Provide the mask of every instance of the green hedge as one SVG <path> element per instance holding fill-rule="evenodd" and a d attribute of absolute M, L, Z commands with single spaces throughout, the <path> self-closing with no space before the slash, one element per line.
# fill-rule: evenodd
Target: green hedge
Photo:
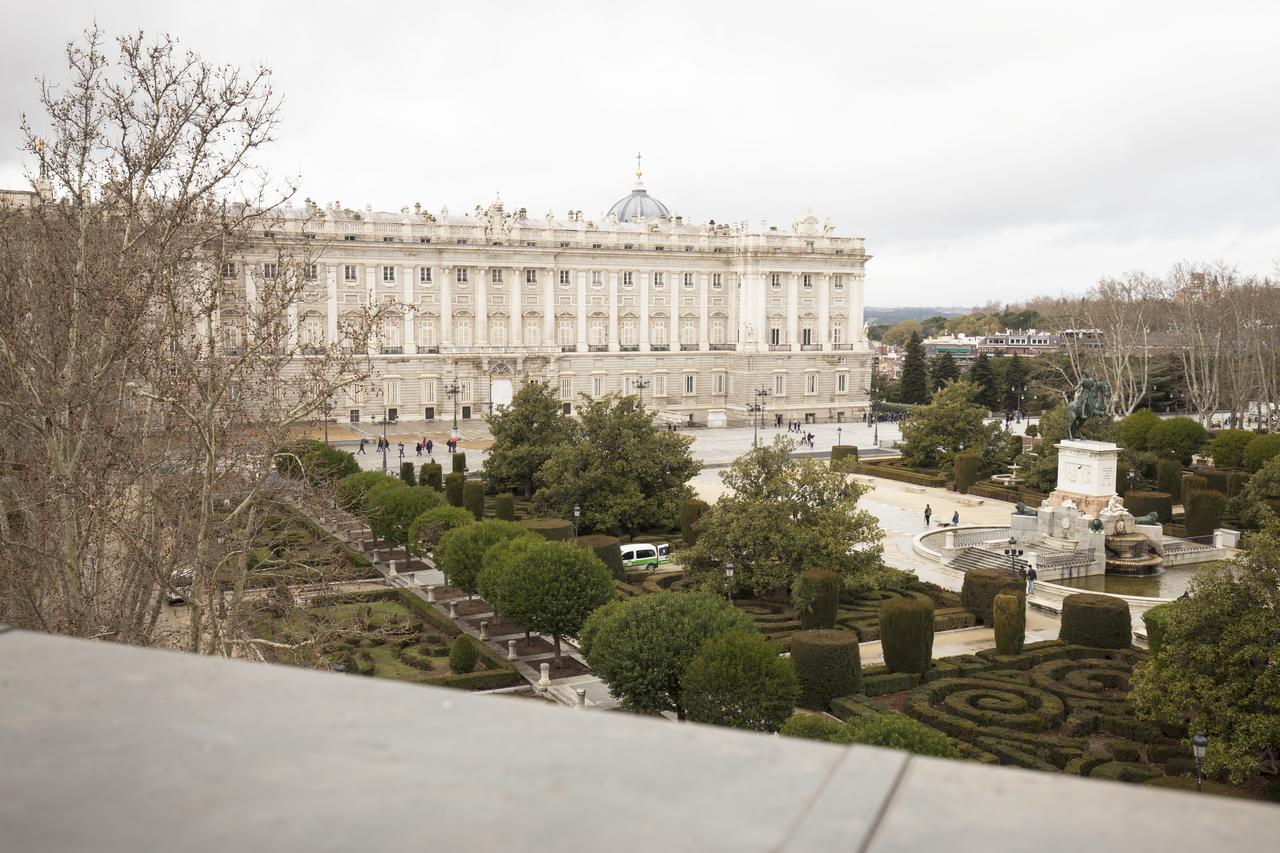
<path fill-rule="evenodd" d="M 432 680 L 431 684 L 466 690 L 489 690 L 514 686 L 525 683 L 523 677 L 505 657 L 487 644 L 477 643 L 476 648 L 480 658 L 484 660 L 487 668 L 466 674 L 446 676 Z M 394 589 L 378 593 L 379 597 L 396 598 L 447 638 L 451 639 L 463 633 L 454 622 L 414 593 L 404 589 Z"/>
<path fill-rule="evenodd" d="M 1227 477 L 1226 493 L 1229 498 L 1234 498 L 1241 494 L 1244 489 L 1247 485 L 1249 480 L 1249 475 L 1244 472 L 1230 472 Z"/>
<path fill-rule="evenodd" d="M 1166 492 L 1172 496 L 1180 494 L 1183 465 L 1178 459 L 1158 459 L 1156 480 L 1160 491 Z"/>
<path fill-rule="evenodd" d="M 465 480 L 463 487 L 463 506 L 472 513 L 476 520 L 483 520 L 485 512 L 485 492 L 484 483 L 479 480 Z"/>
<path fill-rule="evenodd" d="M 849 470 L 858 463 L 859 459 L 858 448 L 853 445 L 836 445 L 832 447 L 830 459 L 830 467 L 834 470 L 841 471 L 845 471 Z"/>
<path fill-rule="evenodd" d="M 695 545 L 698 537 L 694 526 L 697 521 L 710 508 L 708 503 L 698 499 L 690 499 L 684 501 L 681 507 L 680 518 L 680 525 L 683 539 L 687 545 Z"/>
<path fill-rule="evenodd" d="M 465 473 L 466 469 L 466 453 L 459 451 L 452 454 L 452 473 Z"/>
<path fill-rule="evenodd" d="M 1198 537 L 1211 535 L 1215 528 L 1219 527 L 1226 507 L 1227 499 L 1223 493 L 1207 489 L 1199 489 L 1191 492 L 1186 499 L 1185 514 L 1186 533 L 1188 537 Z"/>
<path fill-rule="evenodd" d="M 437 491 L 442 491 L 443 487 L 442 483 L 443 473 L 442 467 L 439 463 L 429 462 L 420 466 L 419 473 L 419 485 L 431 487 Z"/>
<path fill-rule="evenodd" d="M 956 454 L 954 458 L 954 472 L 956 493 L 967 494 L 971 486 L 975 484 L 978 478 L 980 459 L 979 454 L 967 451 Z"/>
<path fill-rule="evenodd" d="M 575 540 L 576 544 L 589 549 L 608 567 L 613 578 L 617 580 L 625 580 L 625 571 L 620 550 L 620 541 L 617 537 L 600 534 L 594 534 L 579 537 Z"/>
<path fill-rule="evenodd" d="M 928 598 L 911 596 L 893 598 L 882 601 L 879 608 L 879 619 L 882 649 L 885 663 L 891 671 L 924 674 L 930 669 L 934 634 L 934 609 L 932 601 Z"/>
<path fill-rule="evenodd" d="M 509 521 L 515 521 L 515 502 L 514 495 L 510 493 L 504 493 L 496 496 L 494 503 L 494 514 L 497 519 Z"/>
<path fill-rule="evenodd" d="M 1003 655 L 1017 655 L 1022 652 L 1025 640 L 1026 616 L 1025 597 L 1007 592 L 998 594 L 993 601 L 993 618 L 997 652 Z"/>
<path fill-rule="evenodd" d="M 1268 460 L 1280 453 L 1280 433 L 1270 433 L 1255 436 L 1245 448 L 1242 460 L 1245 468 L 1252 473 L 1258 472 Z"/>
<path fill-rule="evenodd" d="M 1146 630 L 1148 647 L 1152 655 L 1158 654 L 1164 631 L 1172 614 L 1177 602 L 1173 601 L 1152 608 L 1144 612 L 1142 617 Z"/>
<path fill-rule="evenodd" d="M 861 688 L 861 669 L 857 634 L 839 630 L 799 631 L 790 638 L 791 657 L 801 686 L 800 703 L 803 707 L 825 709 L 833 698 L 859 692 Z"/>
<path fill-rule="evenodd" d="M 455 472 L 445 476 L 445 493 L 447 501 L 451 506 L 464 507 L 464 496 L 465 474 L 459 472 Z"/>
<path fill-rule="evenodd" d="M 573 538 L 574 526 L 572 522 L 563 519 L 547 518 L 531 518 L 516 522 L 521 526 L 549 540 L 556 541 L 566 541 Z"/>
<path fill-rule="evenodd" d="M 1013 592 L 1021 595 L 1025 595 L 1025 588 L 1022 581 L 1011 572 L 999 569 L 974 569 L 966 572 L 962 585 L 961 596 L 961 606 L 975 614 L 982 623 L 989 626 L 993 624 L 993 603 L 996 595 L 1005 592 Z"/>
<path fill-rule="evenodd" d="M 859 463 L 854 466 L 854 473 L 877 477 L 929 487 L 942 488 L 946 486 L 946 478 L 939 474 L 927 474 L 893 466 Z"/>
<path fill-rule="evenodd" d="M 1208 488 L 1208 482 L 1206 478 L 1197 474 L 1184 474 L 1181 481 L 1180 501 L 1185 508 L 1189 500 L 1191 494 L 1196 491 L 1204 490 Z"/>
<path fill-rule="evenodd" d="M 1068 643 L 1099 648 L 1128 648 L 1132 641 L 1132 627 L 1128 605 L 1122 599 L 1106 595 L 1089 593 L 1071 594 L 1062 600 L 1060 639 Z"/>
<path fill-rule="evenodd" d="M 1014 488 L 1008 488 L 989 481 L 981 481 L 973 484 L 969 489 L 968 494 L 1013 503 L 1022 502 L 1032 507 L 1039 506 L 1048 495 L 1021 486 Z"/>
<path fill-rule="evenodd" d="M 830 629 L 835 627 L 839 606 L 841 583 L 841 576 L 835 571 L 814 569 L 802 572 L 794 583 L 792 591 L 792 604 L 803 629 Z"/>
<path fill-rule="evenodd" d="M 478 662 L 478 653 L 474 642 L 471 637 L 465 634 L 460 634 L 454 640 L 450 648 L 449 661 L 450 670 L 455 674 L 465 674 L 473 672 Z"/>
<path fill-rule="evenodd" d="M 1172 521 L 1172 511 L 1173 501 L 1170 493 L 1161 491 L 1131 491 L 1124 496 L 1124 506 L 1136 517 L 1140 517 L 1153 511 L 1157 512 L 1160 523 L 1167 523 Z"/>

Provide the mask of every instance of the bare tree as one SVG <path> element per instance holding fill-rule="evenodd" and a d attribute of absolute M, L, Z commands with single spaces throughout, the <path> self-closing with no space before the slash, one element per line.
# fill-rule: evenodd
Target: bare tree
<path fill-rule="evenodd" d="M 1231 354 L 1237 334 L 1226 301 L 1238 283 L 1237 271 L 1221 262 L 1211 264 L 1180 263 L 1174 266 L 1164 281 L 1164 294 L 1169 310 L 1169 323 L 1180 365 L 1187 399 L 1205 425 L 1209 424 L 1222 403 L 1224 395 L 1224 374 L 1232 362 Z"/>
<path fill-rule="evenodd" d="M 23 123 L 26 150 L 39 164 L 31 178 L 38 203 L 0 213 L 0 429 L 4 435 L 4 475 L 0 488 L 0 622 L 142 644 L 151 641 L 165 590 L 172 589 L 176 569 L 193 604 L 189 649 L 223 653 L 231 647 L 213 614 L 226 591 L 242 594 L 274 452 L 299 424 L 330 407 L 333 396 L 366 380 L 368 333 L 393 306 L 364 306 L 343 322 L 341 340 L 301 346 L 296 307 L 314 296 L 315 263 L 304 235 L 308 213 L 287 210 L 292 188 L 275 189 L 255 158 L 279 125 L 279 105 L 268 70 L 213 66 L 164 37 L 148 41 L 141 33 L 118 38 L 114 61 L 105 52 L 97 29 L 66 48 L 70 80 L 65 89 L 41 85 L 42 120 Z M 243 280 L 223 275 L 235 265 L 248 273 Z"/>

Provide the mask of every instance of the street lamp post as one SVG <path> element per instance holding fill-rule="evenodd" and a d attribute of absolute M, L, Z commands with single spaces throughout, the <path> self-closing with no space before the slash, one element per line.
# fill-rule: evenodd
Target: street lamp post
<path fill-rule="evenodd" d="M 1012 573 L 1017 574 L 1016 559 L 1024 555 L 1024 550 L 1012 547 L 1017 544 L 1016 538 L 1011 537 L 1009 540 L 1009 547 L 1004 549 L 1004 554 L 1010 558 L 1010 568 Z"/>
<path fill-rule="evenodd" d="M 650 386 L 651 382 L 643 378 L 637 378 L 632 384 L 632 386 L 640 400 L 642 407 L 643 405 L 643 391 Z"/>
<path fill-rule="evenodd" d="M 754 392 L 755 403 L 750 409 L 753 414 L 753 447 L 758 445 L 758 431 L 759 425 L 762 421 L 765 408 L 762 401 L 770 396 L 770 392 L 764 388 L 757 388 Z"/>
<path fill-rule="evenodd" d="M 734 573 L 734 565 L 731 561 L 725 563 L 725 572 L 727 587 L 727 593 L 729 602 L 732 603 L 732 588 Z"/>
<path fill-rule="evenodd" d="M 1202 769 L 1208 742 L 1207 737 L 1203 734 L 1196 734 L 1191 740 L 1194 760 L 1196 767 L 1196 787 L 1197 793 L 1201 792 L 1202 778 Z"/>
<path fill-rule="evenodd" d="M 879 422 L 878 413 L 878 399 L 874 381 L 872 382 L 871 387 L 862 389 L 865 392 L 869 394 L 869 401 L 871 408 L 871 416 L 873 424 L 873 445 L 877 448 L 879 447 L 878 436 L 878 426 Z"/>
<path fill-rule="evenodd" d="M 455 377 L 444 389 L 445 393 L 452 398 L 453 406 L 453 425 L 451 437 L 456 440 L 459 436 L 458 427 L 458 399 L 461 389 L 457 382 Z"/>
<path fill-rule="evenodd" d="M 382 473 L 387 474 L 387 454 L 388 450 L 387 431 L 387 416 L 385 407 L 381 420 L 382 426 Z M 371 421 L 377 423 L 378 419 L 376 415 L 370 415 Z"/>
<path fill-rule="evenodd" d="M 838 425 L 837 430 L 837 445 L 842 445 L 842 427 Z"/>
<path fill-rule="evenodd" d="M 578 528 L 581 511 L 580 505 L 576 504 L 573 506 L 574 526 L 574 537 L 577 538 L 578 534 Z"/>

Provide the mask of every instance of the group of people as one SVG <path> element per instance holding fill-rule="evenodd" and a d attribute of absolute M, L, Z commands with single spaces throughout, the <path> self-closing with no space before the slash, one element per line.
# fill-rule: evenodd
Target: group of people
<path fill-rule="evenodd" d="M 931 505 L 927 503 L 924 509 L 924 520 L 926 528 L 930 525 L 933 512 Z M 959 526 L 959 514 L 957 509 L 953 514 L 951 522 L 951 526 Z"/>
<path fill-rule="evenodd" d="M 814 433 L 803 430 L 801 421 L 787 421 L 787 431 L 790 433 L 796 433 L 800 435 L 799 442 L 802 446 L 806 446 L 813 450 L 814 446 Z M 780 428 L 784 417 L 780 414 L 775 414 L 775 428 Z"/>
<path fill-rule="evenodd" d="M 421 457 L 425 453 L 429 458 L 433 454 L 434 442 L 429 438 L 425 437 L 420 441 L 415 443 L 416 456 Z M 376 451 L 380 453 L 385 450 L 389 452 L 391 447 L 391 442 L 379 436 L 376 442 Z M 459 440 L 451 437 L 446 442 L 449 454 L 456 452 Z M 357 455 L 365 455 L 368 442 L 366 438 L 361 438 L 359 444 Z M 398 457 L 403 460 L 405 456 L 405 447 L 404 442 L 398 442 Z"/>

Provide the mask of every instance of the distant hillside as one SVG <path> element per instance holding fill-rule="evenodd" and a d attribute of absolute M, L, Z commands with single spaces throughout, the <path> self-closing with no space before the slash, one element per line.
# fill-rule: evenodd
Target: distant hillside
<path fill-rule="evenodd" d="M 909 319 L 919 321 L 941 315 L 949 318 L 967 314 L 973 309 L 957 307 L 883 307 L 865 306 L 864 311 L 864 320 L 871 325 L 889 325 Z"/>

